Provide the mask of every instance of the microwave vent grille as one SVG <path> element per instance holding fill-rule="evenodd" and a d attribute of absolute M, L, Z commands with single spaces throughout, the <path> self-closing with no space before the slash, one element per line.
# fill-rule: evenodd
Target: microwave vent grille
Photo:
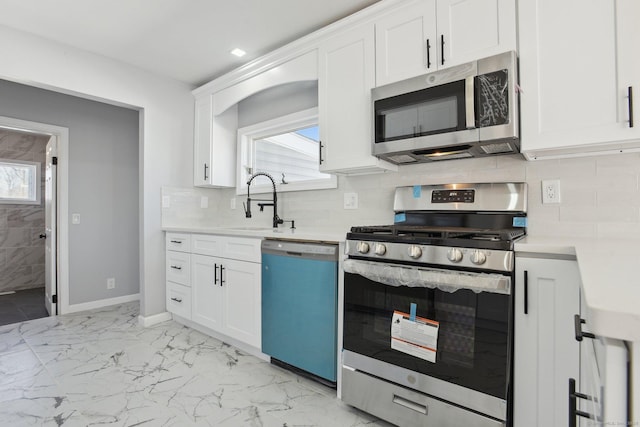
<path fill-rule="evenodd" d="M 397 164 L 410 163 L 416 163 L 417 159 L 409 155 L 403 154 L 400 155 L 388 156 L 388 160 Z"/>
<path fill-rule="evenodd" d="M 501 143 L 497 143 L 482 145 L 481 147 L 483 151 L 487 154 L 494 154 L 509 153 L 516 152 L 516 151 L 509 142 L 503 142 Z"/>

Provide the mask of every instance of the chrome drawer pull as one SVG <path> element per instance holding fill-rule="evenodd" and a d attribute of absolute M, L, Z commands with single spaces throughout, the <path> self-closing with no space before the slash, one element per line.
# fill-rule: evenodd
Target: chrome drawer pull
<path fill-rule="evenodd" d="M 182 299 L 177 298 L 173 297 L 170 299 L 176 302 L 181 303 L 182 301 Z"/>
<path fill-rule="evenodd" d="M 172 270 L 173 269 L 180 270 L 182 269 L 182 267 L 174 265 L 171 265 Z"/>
<path fill-rule="evenodd" d="M 428 407 L 425 405 L 419 404 L 394 394 L 392 402 L 394 403 L 412 410 L 423 414 L 428 416 Z"/>
<path fill-rule="evenodd" d="M 172 240 L 169 242 L 177 244 L 181 244 L 184 242 L 176 240 Z"/>

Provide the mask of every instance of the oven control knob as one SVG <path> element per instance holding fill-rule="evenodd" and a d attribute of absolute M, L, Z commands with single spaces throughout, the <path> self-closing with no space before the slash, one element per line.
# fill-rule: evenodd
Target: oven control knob
<path fill-rule="evenodd" d="M 376 255 L 384 255 L 386 252 L 386 247 L 385 245 L 381 243 L 377 243 L 374 248 L 374 251 Z"/>
<path fill-rule="evenodd" d="M 408 254 L 411 258 L 416 259 L 420 258 L 422 254 L 422 250 L 419 246 L 413 245 L 411 245 L 408 249 Z"/>
<path fill-rule="evenodd" d="M 461 261 L 463 257 L 463 255 L 459 248 L 450 248 L 447 253 L 447 258 L 452 262 L 456 263 Z"/>
<path fill-rule="evenodd" d="M 484 264 L 486 261 L 486 255 L 483 251 L 475 250 L 471 255 L 471 261 L 473 264 L 480 265 Z"/>
<path fill-rule="evenodd" d="M 357 251 L 362 254 L 365 254 L 369 252 L 369 244 L 366 242 L 358 242 L 357 247 Z"/>

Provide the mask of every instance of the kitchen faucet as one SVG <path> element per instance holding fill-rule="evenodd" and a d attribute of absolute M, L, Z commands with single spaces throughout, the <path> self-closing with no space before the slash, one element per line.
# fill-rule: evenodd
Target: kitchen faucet
<path fill-rule="evenodd" d="M 273 193 L 272 200 L 258 199 L 254 199 L 254 200 L 266 202 L 271 202 L 269 203 L 258 203 L 259 208 L 260 206 L 260 211 L 263 211 L 265 206 L 273 206 L 273 228 L 277 228 L 279 224 L 283 224 L 285 222 L 278 216 L 277 209 L 277 197 L 276 186 L 275 182 L 273 178 L 270 174 L 263 172 L 256 172 L 251 176 L 247 182 L 247 202 L 244 208 L 246 218 L 252 218 L 251 210 L 251 206 L 250 187 L 251 183 L 256 177 L 260 176 L 264 176 L 270 179 L 272 183 L 273 189 Z"/>

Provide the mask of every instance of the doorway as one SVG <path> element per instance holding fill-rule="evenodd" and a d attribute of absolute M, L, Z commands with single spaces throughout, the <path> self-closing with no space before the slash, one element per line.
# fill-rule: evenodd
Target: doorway
<path fill-rule="evenodd" d="M 13 199 L 0 205 L 0 214 L 4 206 L 6 221 L 0 223 L 0 236 L 4 233 L 4 243 L 11 246 L 4 249 L 5 266 L 9 264 L 17 280 L 12 284 L 6 279 L 0 288 L 0 324 L 12 323 L 12 316 L 18 321 L 64 313 L 68 300 L 68 232 L 65 222 L 59 219 L 67 217 L 68 128 L 0 116 L 0 134 L 21 133 L 29 136 L 13 143 L 14 150 L 0 150 L 0 159 L 3 155 L 26 158 L 31 157 L 38 160 L 39 167 L 37 203 L 33 201 L 13 204 Z M 19 154 L 20 149 L 30 149 L 32 154 Z M 37 142 L 40 146 L 34 147 Z"/>

